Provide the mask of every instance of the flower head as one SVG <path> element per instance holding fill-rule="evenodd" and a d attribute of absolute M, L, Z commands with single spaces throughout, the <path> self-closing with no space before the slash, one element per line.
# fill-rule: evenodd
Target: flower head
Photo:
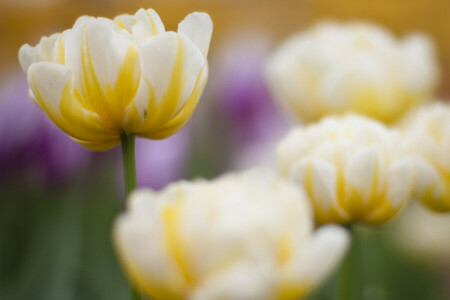
<path fill-rule="evenodd" d="M 313 232 L 312 213 L 305 195 L 296 185 L 284 180 L 271 171 L 263 169 L 254 169 L 241 174 L 230 174 L 213 181 L 180 182 L 171 185 L 159 193 L 148 190 L 137 191 L 131 197 L 129 210 L 117 219 L 115 226 L 114 235 L 117 250 L 125 269 L 134 283 L 153 299 L 297 299 L 304 296 L 322 280 L 338 262 L 346 248 L 349 239 L 344 229 L 334 226 L 328 226 Z"/>
<path fill-rule="evenodd" d="M 166 31 L 156 11 L 140 9 L 135 15 L 121 15 L 112 20 L 104 18 L 80 17 L 72 28 L 61 33 L 42 38 L 38 46 L 23 45 L 19 52 L 19 60 L 23 70 L 27 74 L 31 98 L 49 117 L 57 126 L 82 145 L 93 150 L 105 150 L 111 148 L 120 142 L 120 133 L 133 133 L 139 136 L 152 139 L 160 139 L 170 136 L 184 126 L 192 114 L 203 91 L 208 75 L 207 55 L 212 31 L 212 22 L 206 13 L 194 13 L 187 16 L 178 26 L 178 32 Z"/>
<path fill-rule="evenodd" d="M 430 208 L 437 211 L 450 211 L 450 104 L 434 103 L 420 108 L 409 115 L 404 122 L 404 128 L 407 141 L 408 150 L 417 156 L 415 164 L 415 175 L 414 196 Z"/>
<path fill-rule="evenodd" d="M 303 128 L 297 128 L 291 131 L 279 145 L 278 150 L 279 160 L 283 173 L 305 188 L 314 206 L 317 222 L 322 223 L 334 222 L 341 223 L 349 223 L 355 221 L 373 224 L 382 224 L 392 218 L 409 198 L 412 189 L 413 173 L 410 158 L 401 156 L 402 140 L 399 132 L 386 128 L 381 124 L 367 118 L 353 115 L 340 118 L 329 117 L 316 124 Z"/>
<path fill-rule="evenodd" d="M 361 23 L 340 24 L 332 23 L 321 23 L 309 30 L 293 37 L 282 46 L 268 63 L 266 72 L 268 81 L 274 94 L 289 111 L 304 121 L 311 122 L 327 115 L 354 112 L 366 115 L 387 122 L 395 121 L 413 105 L 428 98 L 435 89 L 438 75 L 437 66 L 432 44 L 426 37 L 416 34 L 397 41 L 388 31 L 373 25 Z"/>

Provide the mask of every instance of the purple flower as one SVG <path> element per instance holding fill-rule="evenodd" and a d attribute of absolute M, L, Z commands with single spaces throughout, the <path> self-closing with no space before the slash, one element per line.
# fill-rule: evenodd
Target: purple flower
<path fill-rule="evenodd" d="M 28 98 L 28 86 L 24 76 L 13 75 L 10 79 L 6 81 L 0 89 L 0 177 L 8 177 L 25 173 L 34 175 L 36 178 L 43 179 L 48 182 L 59 182 L 66 179 L 76 171 L 87 164 L 90 156 L 89 152 L 73 141 L 52 123 L 40 109 Z"/>
<path fill-rule="evenodd" d="M 136 164 L 138 187 L 149 187 L 155 189 L 160 189 L 166 185 L 176 180 L 181 179 L 186 165 L 187 160 L 190 154 L 190 150 L 188 128 L 184 128 L 173 136 L 163 140 L 152 140 L 136 138 Z"/>
<path fill-rule="evenodd" d="M 269 93 L 263 77 L 263 65 L 268 54 L 269 44 L 267 37 L 256 34 L 251 34 L 228 40 L 226 45 L 216 61 L 218 75 L 211 78 L 221 110 L 228 122 L 228 126 L 231 130 L 234 147 L 232 162 L 233 167 L 240 169 L 259 164 L 271 165 L 274 158 L 273 151 L 275 142 L 287 131 L 288 123 L 275 105 Z"/>

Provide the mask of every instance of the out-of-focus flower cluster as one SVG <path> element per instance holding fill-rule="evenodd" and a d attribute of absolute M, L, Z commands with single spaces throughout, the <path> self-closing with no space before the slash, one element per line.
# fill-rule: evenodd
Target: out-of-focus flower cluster
<path fill-rule="evenodd" d="M 407 146 L 410 153 L 417 155 L 416 170 L 416 183 L 414 189 L 415 198 L 417 198 L 430 208 L 439 211 L 450 211 L 450 105 L 441 103 L 435 103 L 422 107 L 407 117 L 403 124 L 407 141 Z"/>
<path fill-rule="evenodd" d="M 127 210 L 117 218 L 114 229 L 114 242 L 123 267 L 135 286 L 153 299 L 296 299 L 307 296 L 336 266 L 347 248 L 348 238 L 346 230 L 336 225 L 323 225 L 327 223 L 351 224 L 357 222 L 373 225 L 384 224 L 398 214 L 407 202 L 416 198 L 433 210 L 450 211 L 450 111 L 448 105 L 435 104 L 418 110 L 397 128 L 382 124 L 395 122 L 413 107 L 432 98 L 439 77 L 433 47 L 427 37 L 415 35 L 399 41 L 383 28 L 361 23 L 347 24 L 323 23 L 290 39 L 267 61 L 269 44 L 265 38 L 253 39 L 246 37 L 228 43 L 215 62 L 218 72 L 213 83 L 221 113 L 232 135 L 228 149 L 233 153 L 229 168 L 244 169 L 256 164 L 271 165 L 271 152 L 277 150 L 280 172 L 258 169 L 225 175 L 215 180 L 183 181 L 165 186 L 181 176 L 191 145 L 186 129 L 179 131 L 191 117 L 206 84 L 209 69 L 207 58 L 212 30 L 211 20 L 206 13 L 193 13 L 180 23 L 177 32 L 167 32 L 156 11 L 140 9 L 135 15 L 122 15 L 112 19 L 80 17 L 72 29 L 42 39 L 36 47 L 22 46 L 19 55 L 20 63 L 28 78 L 30 97 L 66 135 L 60 131 L 30 103 L 22 107 L 23 94 L 9 91 L 0 105 L 0 153 L 2 170 L 15 157 L 28 156 L 32 146 L 40 150 L 36 157 L 48 157 L 49 171 L 56 165 L 59 172 L 78 167 L 88 154 L 66 136 L 92 150 L 106 150 L 120 143 L 120 135 L 132 133 L 144 138 L 161 139 L 172 136 L 164 141 L 136 140 L 138 186 L 162 190 L 140 189 L 129 198 Z M 289 123 L 277 109 L 266 84 L 285 111 L 310 125 L 296 125 L 280 142 L 279 135 L 288 129 Z M 24 121 L 11 132 L 9 124 L 19 118 Z M 437 243 L 431 239 L 421 244 Z"/>
<path fill-rule="evenodd" d="M 314 27 L 293 37 L 283 44 L 268 63 L 266 72 L 269 83 L 275 96 L 288 111 L 307 122 L 315 121 L 327 115 L 354 112 L 366 115 L 387 122 L 393 122 L 414 105 L 427 99 L 433 94 L 438 78 L 438 73 L 432 43 L 424 36 L 414 34 L 399 41 L 383 28 L 364 23 L 339 24 L 335 23 L 320 23 Z"/>
<path fill-rule="evenodd" d="M 317 221 L 321 223 L 333 222 L 346 223 L 357 221 L 375 224 L 382 224 L 393 217 L 410 197 L 414 177 L 409 158 L 402 158 L 402 150 L 397 143 L 402 140 L 400 133 L 389 129 L 377 122 L 360 116 L 351 115 L 343 118 L 329 117 L 316 124 L 307 127 L 294 129 L 288 135 L 279 145 L 278 152 L 280 163 L 283 173 L 305 187 L 311 200 L 314 205 Z"/>
<path fill-rule="evenodd" d="M 144 189 L 133 194 L 130 200 L 128 211 L 117 220 L 114 232 L 115 241 L 124 266 L 134 283 L 154 299 L 182 298 L 187 299 L 297 299 L 306 295 L 330 272 L 344 253 L 348 240 L 345 230 L 335 226 L 328 226 L 313 232 L 313 216 L 305 194 L 295 185 L 284 180 L 271 170 L 255 169 L 239 174 L 230 174 L 213 181 L 180 182 L 169 186 L 159 193 Z"/>

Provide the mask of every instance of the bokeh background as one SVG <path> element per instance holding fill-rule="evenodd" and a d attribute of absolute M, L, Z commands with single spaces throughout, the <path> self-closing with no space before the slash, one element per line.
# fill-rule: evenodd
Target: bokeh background
<path fill-rule="evenodd" d="M 166 141 L 137 141 L 138 186 L 159 189 L 176 179 L 202 177 L 211 178 L 225 171 L 243 169 L 256 164 L 275 164 L 273 143 L 283 135 L 290 124 L 276 108 L 267 90 L 262 75 L 262 64 L 277 45 L 292 34 L 323 20 L 350 21 L 369 21 L 384 26 L 399 36 L 412 32 L 426 33 L 436 46 L 441 74 L 438 99 L 450 98 L 450 0 L 199 0 L 195 1 L 179 0 L 0 0 L 0 299 L 43 299 L 47 300 L 82 299 L 129 299 L 129 286 L 117 263 L 111 243 L 111 223 L 122 208 L 124 195 L 120 149 L 99 153 L 88 152 L 60 132 L 28 98 L 26 79 L 18 66 L 17 51 L 23 43 L 36 44 L 42 36 L 61 31 L 72 26 L 78 16 L 87 15 L 111 17 L 124 13 L 132 14 L 140 8 L 154 8 L 160 15 L 168 30 L 175 30 L 179 21 L 191 11 L 207 11 L 213 19 L 214 30 L 209 57 L 210 77 L 206 90 L 197 110 L 187 127 Z M 407 241 L 399 246 L 398 232 L 413 227 L 401 219 L 376 229 L 357 227 L 357 244 L 352 250 L 357 258 L 354 299 L 450 299 L 450 250 L 438 257 L 434 251 L 409 254 Z M 332 299 L 336 276 L 332 276 L 310 299 Z M 449 216 L 444 216 L 443 226 L 450 232 Z"/>

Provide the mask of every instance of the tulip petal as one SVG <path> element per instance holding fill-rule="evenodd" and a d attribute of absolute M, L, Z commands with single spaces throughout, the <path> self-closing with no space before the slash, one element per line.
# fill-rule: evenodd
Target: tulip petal
<path fill-rule="evenodd" d="M 413 194 L 428 207 L 437 211 L 448 211 L 450 208 L 450 198 L 448 195 L 448 188 L 437 170 L 423 159 L 417 158 L 414 162 L 414 187 Z"/>
<path fill-rule="evenodd" d="M 284 270 L 285 282 L 281 289 L 281 294 L 279 299 L 296 299 L 304 297 L 328 276 L 337 265 L 344 255 L 349 245 L 350 238 L 348 232 L 343 228 L 331 225 L 327 225 L 319 228 L 313 235 L 308 245 Z"/>
<path fill-rule="evenodd" d="M 141 56 L 141 65 L 142 73 L 141 84 L 135 101 L 135 105 L 138 112 L 145 119 L 143 125 L 137 133 L 141 134 L 146 133 L 151 134 L 154 129 L 158 129 L 178 115 L 186 103 L 198 88 L 199 78 L 204 78 L 204 69 L 206 65 L 206 61 L 197 49 L 193 46 L 191 41 L 187 37 L 171 32 L 166 32 L 147 41 L 142 45 L 140 50 Z"/>
<path fill-rule="evenodd" d="M 355 216 L 363 214 L 367 207 L 376 202 L 382 191 L 384 182 L 383 179 L 384 174 L 383 165 L 379 154 L 375 148 L 369 147 L 370 148 L 363 149 L 351 157 L 345 170 L 345 179 L 347 184 L 347 188 L 346 192 L 351 195 L 352 203 L 352 211 Z"/>
<path fill-rule="evenodd" d="M 119 217 L 116 221 L 114 227 L 114 237 L 116 248 L 132 280 L 140 286 L 148 295 L 152 295 L 158 299 L 179 299 L 184 292 L 185 286 L 184 279 L 171 255 L 165 234 L 163 215 L 158 213 L 162 208 L 157 206 L 164 205 L 159 201 L 148 201 L 148 198 L 153 198 L 153 193 L 146 190 L 142 190 L 131 195 L 130 200 L 130 208 L 127 213 Z M 142 198 L 147 198 L 147 203 L 143 204 Z"/>
<path fill-rule="evenodd" d="M 253 264 L 250 259 L 247 261 L 243 261 L 230 267 L 219 276 L 214 276 L 208 277 L 206 281 L 198 288 L 194 292 L 191 299 L 196 300 L 223 299 L 275 299 L 274 295 L 269 294 L 273 291 L 274 275 L 274 270 L 271 270 L 272 274 L 266 270 L 259 270 L 257 264 Z"/>
<path fill-rule="evenodd" d="M 316 213 L 316 217 L 319 222 L 330 219 L 331 218 L 336 220 L 344 220 L 349 217 L 338 201 L 337 188 L 337 170 L 335 166 L 327 162 L 313 159 L 302 159 L 292 167 L 291 177 L 294 181 L 304 186 L 309 196 L 312 200 Z"/>
<path fill-rule="evenodd" d="M 205 57 L 207 57 L 208 52 L 213 29 L 212 21 L 208 14 L 204 13 L 195 12 L 188 15 L 183 21 L 179 23 L 178 28 L 178 32 L 187 35 L 198 48 Z"/>
<path fill-rule="evenodd" d="M 121 28 L 128 31 L 130 34 L 132 31 L 132 29 L 136 21 L 134 16 L 127 14 L 122 14 L 124 15 L 120 15 L 114 18 L 114 22 Z"/>
<path fill-rule="evenodd" d="M 28 69 L 33 63 L 41 61 L 54 61 L 54 49 L 55 43 L 58 38 L 61 34 L 54 34 L 49 37 L 45 37 L 41 38 L 39 44 L 34 47 L 32 47 L 27 44 L 22 46 L 19 51 L 19 62 L 24 73 L 27 73 Z"/>
<path fill-rule="evenodd" d="M 84 106 L 88 109 L 96 112 L 106 127 L 112 130 L 119 130 L 123 128 L 125 117 L 125 109 L 134 98 L 139 83 L 138 52 L 127 36 L 115 31 L 113 21 L 102 19 L 88 20 L 65 35 L 65 57 L 66 65 L 73 71 L 76 89 Z"/>
<path fill-rule="evenodd" d="M 392 165 L 387 168 L 387 187 L 386 198 L 397 211 L 410 197 L 413 185 L 413 179 L 412 164 L 411 159 L 403 159 L 393 163 Z"/>
<path fill-rule="evenodd" d="M 106 141 L 114 140 L 118 141 L 118 137 L 117 133 L 108 131 L 102 124 L 96 114 L 86 110 L 78 100 L 74 93 L 71 79 L 72 75 L 71 71 L 66 67 L 59 64 L 48 62 L 39 62 L 34 64 L 29 68 L 28 75 L 28 81 L 35 101 L 54 123 L 61 129 L 76 140 L 87 141 L 102 143 Z M 105 147 L 103 150 L 109 149 Z"/>
<path fill-rule="evenodd" d="M 149 38 L 156 35 L 164 33 L 165 29 L 163 24 L 158 14 L 152 9 L 145 10 L 140 8 L 135 15 L 135 23 L 132 29 L 132 33 L 135 41 L 138 45 L 140 44 Z"/>
<path fill-rule="evenodd" d="M 27 73 L 28 69 L 31 65 L 32 64 L 39 61 L 39 56 L 35 48 L 27 44 L 25 44 L 20 48 L 19 53 L 19 62 L 22 69 L 25 74 Z"/>

